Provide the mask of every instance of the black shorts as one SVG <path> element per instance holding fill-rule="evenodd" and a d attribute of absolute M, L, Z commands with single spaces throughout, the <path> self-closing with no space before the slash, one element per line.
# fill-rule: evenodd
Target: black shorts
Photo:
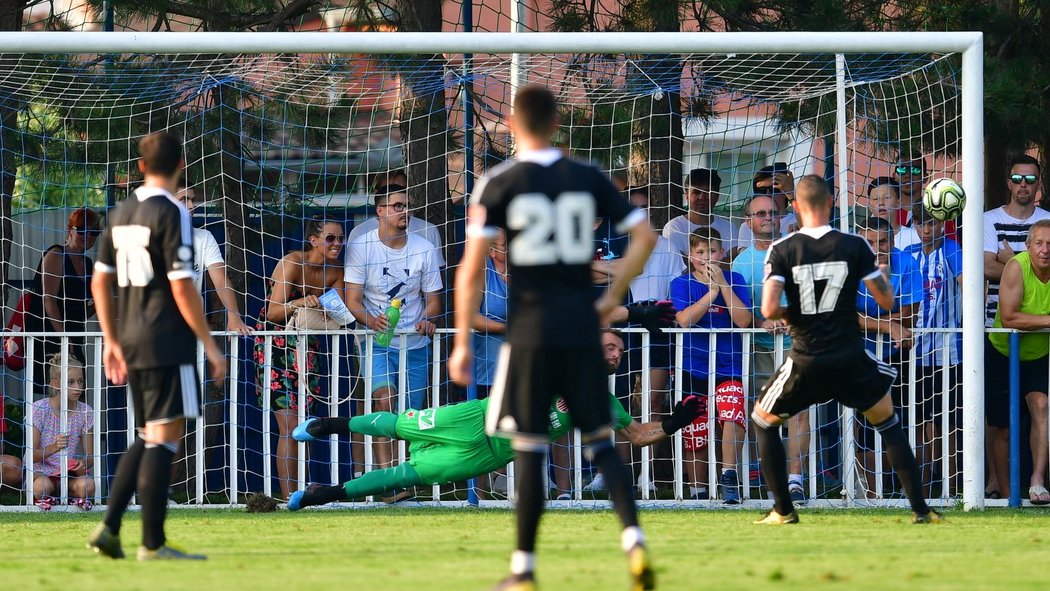
<path fill-rule="evenodd" d="M 593 347 L 558 347 L 513 345 L 505 342 L 501 348 L 486 421 L 487 432 L 491 435 L 500 435 L 535 446 L 549 444 L 549 423 L 552 402 L 559 397 L 564 399 L 574 426 L 586 436 L 612 426 L 612 419 L 609 398 L 608 378 L 602 349 L 596 337 Z"/>
<path fill-rule="evenodd" d="M 813 405 L 833 400 L 860 411 L 868 410 L 888 394 L 898 372 L 887 363 L 878 360 L 867 350 L 861 349 L 810 357 L 791 352 L 786 360 L 776 371 L 763 388 L 756 407 L 782 418 L 791 417 Z"/>
<path fill-rule="evenodd" d="M 131 392 L 134 409 L 136 427 L 141 429 L 148 423 L 155 422 L 160 423 L 169 422 L 182 418 L 194 418 L 200 416 L 198 380 L 195 364 L 143 369 L 128 369 L 128 384 Z"/>
<path fill-rule="evenodd" d="M 1009 357 L 999 352 L 986 337 L 985 342 L 985 406 L 986 420 L 989 426 L 1000 428 L 1009 427 Z M 1019 391 L 1021 414 L 1022 418 L 1029 411 L 1025 402 L 1026 393 L 1034 392 L 1050 393 L 1050 377 L 1048 377 L 1048 362 L 1050 356 L 1039 359 L 1019 362 Z"/>

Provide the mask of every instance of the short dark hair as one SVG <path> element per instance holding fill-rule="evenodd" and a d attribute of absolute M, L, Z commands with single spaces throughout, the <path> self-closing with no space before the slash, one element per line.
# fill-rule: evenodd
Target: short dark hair
<path fill-rule="evenodd" d="M 371 188 L 373 193 L 384 192 L 389 185 L 398 185 L 407 184 L 407 174 L 404 168 L 398 168 L 374 174 L 371 180 Z M 404 178 L 406 182 L 402 183 L 394 182 L 394 179 Z"/>
<path fill-rule="evenodd" d="M 528 134 L 545 137 L 550 135 L 557 120 L 557 101 L 552 92 L 544 86 L 536 84 L 529 84 L 518 90 L 514 98 L 514 118 L 519 127 Z"/>
<path fill-rule="evenodd" d="M 1008 171 L 1013 169 L 1014 166 L 1021 165 L 1028 165 L 1035 166 L 1037 170 L 1037 173 L 1041 174 L 1041 168 L 1038 160 L 1030 155 L 1022 153 L 1014 157 L 1010 162 L 1008 167 Z"/>
<path fill-rule="evenodd" d="M 867 187 L 867 195 L 870 196 L 872 190 L 878 187 L 886 185 L 893 187 L 899 195 L 900 193 L 900 183 L 894 177 L 886 176 L 880 176 L 870 181 Z"/>
<path fill-rule="evenodd" d="M 893 229 L 890 222 L 880 217 L 873 216 L 869 216 L 857 221 L 856 228 L 857 231 L 866 230 L 873 231 L 885 231 L 892 235 Z"/>
<path fill-rule="evenodd" d="M 169 132 L 161 131 L 144 136 L 139 142 L 138 147 L 140 158 L 144 165 L 146 173 L 170 177 L 175 174 L 183 160 L 183 147 L 181 139 Z"/>
<path fill-rule="evenodd" d="M 403 193 L 407 194 L 407 188 L 398 184 L 389 184 L 382 187 L 382 189 L 376 192 L 374 200 L 376 206 L 381 206 L 385 205 L 389 197 L 394 194 Z"/>
<path fill-rule="evenodd" d="M 702 226 L 697 228 L 689 234 L 689 246 L 690 252 L 698 244 L 702 242 L 711 243 L 717 242 L 720 248 L 722 247 L 722 238 L 721 234 L 716 228 L 708 226 Z"/>
<path fill-rule="evenodd" d="M 825 179 L 818 175 L 812 174 L 808 174 L 801 177 L 796 184 L 795 189 L 795 200 L 803 202 L 812 207 L 816 207 L 824 205 L 831 196 L 831 191 Z"/>
<path fill-rule="evenodd" d="M 719 191 L 721 186 L 722 181 L 717 170 L 702 168 L 696 168 L 689 171 L 686 181 L 688 187 L 707 187 L 714 191 Z"/>

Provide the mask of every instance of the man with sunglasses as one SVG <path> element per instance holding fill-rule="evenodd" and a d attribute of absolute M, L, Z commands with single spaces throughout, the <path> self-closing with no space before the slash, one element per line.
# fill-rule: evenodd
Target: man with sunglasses
<path fill-rule="evenodd" d="M 786 163 L 778 162 L 772 165 L 764 167 L 755 173 L 752 183 L 753 195 L 769 195 L 773 201 L 779 227 L 778 236 L 785 236 L 793 231 L 797 226 L 797 219 L 793 212 L 787 211 L 794 194 L 794 178 Z M 750 224 L 746 221 L 741 224 L 737 237 L 737 246 L 741 251 L 752 245 L 755 238 Z"/>
<path fill-rule="evenodd" d="M 440 267 L 445 267 L 445 262 L 442 251 L 443 243 L 439 229 L 435 225 L 424 219 L 413 215 L 413 209 L 410 205 L 409 211 L 407 233 L 418 236 L 424 239 L 435 247 L 435 253 Z M 395 169 L 382 174 L 376 178 L 373 189 L 373 195 L 386 194 L 396 191 L 407 192 L 407 177 L 403 169 Z M 360 237 L 379 228 L 379 217 L 371 217 L 354 225 L 346 238 L 346 244 L 350 244 Z"/>
<path fill-rule="evenodd" d="M 928 168 L 925 157 L 917 153 L 909 159 L 901 161 L 894 167 L 895 181 L 899 188 L 899 208 L 896 214 L 896 221 L 892 223 L 896 229 L 904 230 L 904 234 L 897 233 L 897 247 L 902 249 L 906 247 L 919 242 L 918 236 L 912 228 L 912 222 L 911 211 L 915 204 L 921 202 L 928 175 Z M 953 240 L 959 240 L 957 233 L 955 220 L 948 220 L 944 226 L 945 236 Z M 908 240 L 900 240 L 906 236 Z"/>
<path fill-rule="evenodd" d="M 753 334 L 753 354 L 750 358 L 752 377 L 748 394 L 752 401 L 756 400 L 763 387 L 776 370 L 776 347 L 777 335 L 783 335 L 783 357 L 790 350 L 792 343 L 785 320 L 768 320 L 761 315 L 762 292 L 765 276 L 765 262 L 772 243 L 784 235 L 782 223 L 778 229 L 778 210 L 774 196 L 766 194 L 755 194 L 745 208 L 746 219 L 741 228 L 747 227 L 753 234 L 753 241 L 733 260 L 732 269 L 746 280 L 751 293 L 752 311 L 755 327 L 765 329 L 765 333 Z M 803 471 L 803 457 L 808 451 L 810 443 L 809 412 L 808 408 L 788 420 L 788 467 L 789 497 L 797 506 L 806 502 Z"/>
<path fill-rule="evenodd" d="M 1025 243 L 1030 228 L 1037 221 L 1050 218 L 1050 212 L 1038 207 L 1036 199 L 1040 176 L 1040 165 L 1036 159 L 1026 154 L 1020 154 L 1011 161 L 1008 187 L 1010 194 L 1009 203 L 984 213 L 984 244 L 985 276 L 989 283 L 986 302 L 986 326 L 991 326 L 994 320 L 999 300 L 1000 281 L 1006 264 L 1018 252 L 1025 251 Z"/>
<path fill-rule="evenodd" d="M 404 187 L 392 185 L 387 187 L 388 192 L 377 194 L 374 200 L 379 227 L 360 236 L 349 245 L 345 268 L 345 296 L 348 309 L 362 325 L 378 333 L 388 331 L 389 323 L 385 312 L 395 298 L 402 301 L 401 313 L 397 328 L 415 330 L 402 340 L 396 333 L 387 347 L 373 342 L 372 356 L 365 358 L 371 363 L 373 411 L 397 411 L 395 401 L 398 392 L 399 376 L 404 371 L 407 375 L 406 405 L 414 409 L 425 408 L 430 363 L 429 344 L 436 327 L 434 320 L 442 311 L 440 292 L 442 285 L 438 249 L 425 239 L 409 232 L 408 194 Z M 392 451 L 387 438 L 377 438 L 375 445 L 377 465 L 382 468 L 391 466 Z M 400 351 L 403 347 L 406 351 L 406 359 L 402 368 Z"/>

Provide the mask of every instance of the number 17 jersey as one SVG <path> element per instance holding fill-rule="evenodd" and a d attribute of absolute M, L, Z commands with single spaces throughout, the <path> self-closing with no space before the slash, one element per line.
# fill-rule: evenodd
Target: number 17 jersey
<path fill-rule="evenodd" d="M 816 228 L 805 228 L 773 243 L 767 254 L 765 269 L 766 279 L 782 280 L 788 304 L 788 320 L 792 330 L 792 352 L 813 356 L 834 352 L 864 349 L 863 336 L 859 326 L 856 300 L 860 282 L 879 275 L 876 256 L 866 241 L 859 236 L 842 233 L 827 226 Z"/>
<path fill-rule="evenodd" d="M 618 232 L 625 233 L 636 224 L 645 222 L 645 213 L 633 207 L 602 172 L 594 166 L 564 157 L 557 148 L 526 152 L 492 169 L 479 183 L 472 196 L 468 217 L 468 235 L 478 234 L 493 237 L 500 228 L 507 230 L 509 294 L 507 342 L 521 345 L 593 345 L 597 340 L 599 321 L 594 307 L 595 293 L 591 277 L 590 265 L 594 258 L 594 226 L 598 218 L 609 218 Z"/>

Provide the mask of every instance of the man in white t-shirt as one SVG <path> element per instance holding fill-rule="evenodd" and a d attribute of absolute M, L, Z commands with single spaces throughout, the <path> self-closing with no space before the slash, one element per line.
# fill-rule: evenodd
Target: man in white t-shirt
<path fill-rule="evenodd" d="M 217 242 L 211 232 L 201 228 L 193 228 L 192 236 L 194 252 L 194 283 L 198 291 L 203 293 L 204 283 L 204 274 L 206 270 L 220 300 L 223 304 L 227 313 L 226 327 L 228 331 L 236 332 L 242 335 L 249 335 L 252 331 L 243 321 L 233 290 L 229 286 L 229 282 L 225 272 L 225 263 Z M 182 201 L 191 214 L 195 206 L 195 189 L 183 186 L 175 197 Z"/>
<path fill-rule="evenodd" d="M 442 285 L 438 249 L 428 241 L 407 232 L 409 221 L 407 192 L 397 187 L 391 187 L 392 192 L 376 194 L 377 229 L 360 236 L 349 245 L 344 277 L 346 304 L 359 323 L 378 333 L 386 332 L 389 326 L 385 312 L 395 298 L 403 302 L 397 327 L 416 331 L 404 337 L 395 334 L 387 347 L 373 341 L 371 363 L 373 411 L 400 412 L 393 403 L 398 387 L 400 371 L 406 371 L 408 406 L 418 410 L 425 406 L 430 367 L 429 344 L 436 327 L 432 319 L 441 314 L 440 292 Z M 387 438 L 376 438 L 376 457 L 379 468 L 391 465 L 391 450 Z M 405 367 L 401 367 L 400 351 L 403 347 L 406 354 Z"/>
<path fill-rule="evenodd" d="M 415 216 L 409 213 L 408 220 L 407 233 L 424 239 L 435 247 L 434 251 L 438 259 L 439 266 L 444 267 L 445 261 L 442 252 L 443 244 L 439 230 L 435 225 L 424 219 Z M 353 227 L 347 238 L 347 244 L 351 244 L 360 237 L 375 231 L 379 228 L 379 217 L 371 217 Z M 405 185 L 395 183 L 376 188 L 376 194 L 383 193 L 387 194 L 406 191 Z"/>
<path fill-rule="evenodd" d="M 690 171 L 686 179 L 686 193 L 689 209 L 688 213 L 670 220 L 663 228 L 662 235 L 670 241 L 672 249 L 684 257 L 688 255 L 689 247 L 689 235 L 698 227 L 714 227 L 725 240 L 724 249 L 730 251 L 736 247 L 736 242 L 731 238 L 737 235 L 737 230 L 731 220 L 711 213 L 718 201 L 721 179 L 717 170 L 698 168 Z"/>
<path fill-rule="evenodd" d="M 1040 166 L 1036 158 L 1023 154 L 1014 158 L 1011 162 L 1008 186 L 1011 198 L 1007 204 L 985 212 L 983 233 L 985 269 L 985 276 L 988 281 L 986 305 L 986 326 L 992 326 L 999 300 L 999 282 L 1006 264 L 1017 253 L 1026 250 L 1026 241 L 1029 229 L 1037 221 L 1050 218 L 1050 212 L 1037 206 L 1036 194 L 1040 185 Z"/>

